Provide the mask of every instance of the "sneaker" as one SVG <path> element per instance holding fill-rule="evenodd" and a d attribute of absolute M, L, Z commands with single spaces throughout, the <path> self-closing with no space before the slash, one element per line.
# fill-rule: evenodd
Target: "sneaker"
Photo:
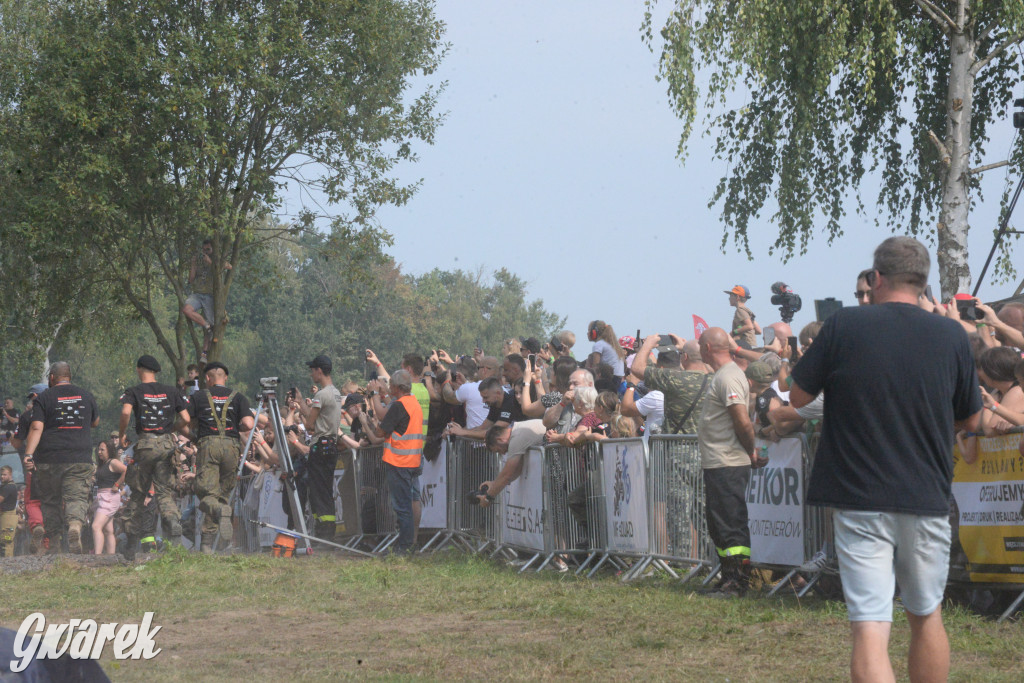
<path fill-rule="evenodd" d="M 811 573 L 819 573 L 828 567 L 829 561 L 824 551 L 818 550 L 812 558 L 800 566 L 800 571 Z"/>

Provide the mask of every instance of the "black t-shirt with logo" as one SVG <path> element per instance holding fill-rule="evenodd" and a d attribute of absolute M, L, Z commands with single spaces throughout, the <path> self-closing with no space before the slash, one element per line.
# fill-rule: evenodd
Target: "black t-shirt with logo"
<path fill-rule="evenodd" d="M 18 494 L 18 487 L 12 483 L 0 484 L 0 497 L 4 498 L 0 506 L 0 512 L 9 512 L 16 509 Z"/>
<path fill-rule="evenodd" d="M 126 389 L 119 401 L 123 404 L 131 405 L 135 419 L 135 430 L 138 435 L 149 434 L 158 435 L 171 433 L 178 413 L 187 409 L 187 404 L 177 387 L 155 383 L 144 383 Z"/>
<path fill-rule="evenodd" d="M 207 390 L 213 397 L 214 406 L 218 415 L 222 415 L 222 410 L 232 390 L 220 385 L 194 393 L 188 405 L 188 411 L 199 438 L 218 434 L 217 423 L 208 399 Z M 225 435 L 239 439 L 239 423 L 241 419 L 252 416 L 248 399 L 241 393 L 236 393 L 234 398 L 227 407 L 225 415 Z"/>
<path fill-rule="evenodd" d="M 513 395 L 505 392 L 501 405 L 498 407 L 491 407 L 487 418 L 493 424 L 500 422 L 511 424 L 518 406 Z"/>
<path fill-rule="evenodd" d="M 43 392 L 33 401 L 32 422 L 43 422 L 44 427 L 39 444 L 33 455 L 36 463 L 92 463 L 91 427 L 98 416 L 98 407 L 92 394 L 86 390 L 69 383 L 54 385 Z"/>

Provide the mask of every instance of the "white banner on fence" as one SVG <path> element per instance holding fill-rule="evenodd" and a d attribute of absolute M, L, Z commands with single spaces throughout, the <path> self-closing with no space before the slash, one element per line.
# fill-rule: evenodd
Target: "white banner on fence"
<path fill-rule="evenodd" d="M 283 507 L 283 494 L 284 484 L 274 471 L 264 471 L 257 476 L 253 483 L 248 495 L 259 494 L 258 516 L 260 521 L 283 528 L 287 527 L 287 516 Z M 266 547 L 272 546 L 278 531 L 261 527 L 258 533 L 260 545 Z"/>
<path fill-rule="evenodd" d="M 608 550 L 624 552 L 647 552 L 649 544 L 646 490 L 645 452 L 643 441 L 639 440 L 607 444 L 602 447 L 604 487 L 606 509 Z"/>
<path fill-rule="evenodd" d="M 422 473 L 420 477 L 422 512 L 420 528 L 425 529 L 444 529 L 447 525 L 447 465 L 446 460 L 447 440 L 442 441 L 440 455 L 432 462 L 422 459 Z"/>
<path fill-rule="evenodd" d="M 541 451 L 536 449 L 529 449 L 523 457 L 523 467 L 521 475 L 502 491 L 502 541 L 522 548 L 535 550 L 539 552 L 544 550 L 543 522 L 543 457 Z"/>
<path fill-rule="evenodd" d="M 751 541 L 751 560 L 756 563 L 798 566 L 804 562 L 803 494 L 801 440 L 793 438 L 788 438 L 776 443 L 757 440 L 758 453 L 763 456 L 765 452 L 761 448 L 766 445 L 769 462 L 766 467 L 751 470 L 751 478 L 746 493 Z"/>

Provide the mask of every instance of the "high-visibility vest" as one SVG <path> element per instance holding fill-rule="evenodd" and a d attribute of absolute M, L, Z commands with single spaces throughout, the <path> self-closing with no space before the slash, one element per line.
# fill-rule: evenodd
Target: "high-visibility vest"
<path fill-rule="evenodd" d="M 419 383 L 414 383 L 412 387 L 412 394 L 417 401 L 421 409 L 423 417 L 423 427 L 422 431 L 425 436 L 428 429 L 430 398 L 429 392 L 425 384 Z"/>
<path fill-rule="evenodd" d="M 396 400 L 405 408 L 409 416 L 409 424 L 404 434 L 398 434 L 394 431 L 389 437 L 384 448 L 383 461 L 397 467 L 411 468 L 421 466 L 421 456 L 424 443 L 423 430 L 423 413 L 416 398 L 411 395 L 406 395 Z"/>

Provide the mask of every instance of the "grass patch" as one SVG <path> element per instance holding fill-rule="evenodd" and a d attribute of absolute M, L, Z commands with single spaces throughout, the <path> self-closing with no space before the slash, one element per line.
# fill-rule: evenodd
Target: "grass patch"
<path fill-rule="evenodd" d="M 46 572 L 6 578 L 0 623 L 15 629 L 30 612 L 41 611 L 53 622 L 76 618 L 138 623 L 144 611 L 155 611 L 156 643 L 164 651 L 152 661 L 113 662 L 109 647 L 103 665 L 114 680 L 154 682 L 168 680 L 238 680 L 278 676 L 284 679 L 443 678 L 587 679 L 642 675 L 662 680 L 693 676 L 713 680 L 843 680 L 847 679 L 848 627 L 843 605 L 814 598 L 754 597 L 730 601 L 712 600 L 667 579 L 651 579 L 640 585 L 624 585 L 610 575 L 591 580 L 553 573 L 523 575 L 480 558 L 453 554 L 403 560 L 351 560 L 325 556 L 279 560 L 264 556 L 213 557 L 172 552 L 143 566 L 89 569 L 66 563 Z M 946 614 L 953 652 L 953 681 L 1014 681 L 1024 669 L 1024 644 L 1018 623 L 997 624 L 954 608 Z M 891 651 L 897 675 L 905 679 L 908 630 L 903 614 L 897 614 Z"/>

